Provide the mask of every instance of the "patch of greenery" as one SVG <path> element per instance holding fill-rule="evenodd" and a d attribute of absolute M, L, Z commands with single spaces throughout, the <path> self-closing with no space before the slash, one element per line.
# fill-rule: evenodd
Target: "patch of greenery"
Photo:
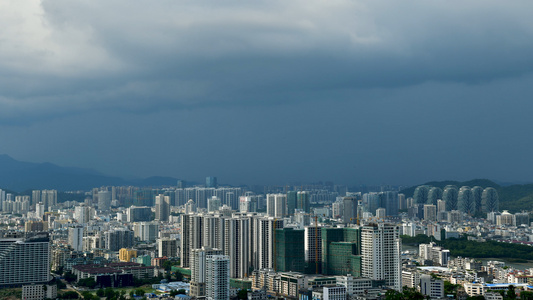
<path fill-rule="evenodd" d="M 415 237 L 405 236 L 401 236 L 402 242 L 408 245 L 416 245 L 425 243 L 434 242 L 440 246 L 450 250 L 450 254 L 453 256 L 458 256 L 476 258 L 501 258 L 510 259 L 533 260 L 533 247 L 525 245 L 505 243 L 493 241 L 480 242 L 467 240 L 466 238 L 456 239 L 453 238 L 440 241 L 438 241 L 431 237 L 422 234 Z"/>

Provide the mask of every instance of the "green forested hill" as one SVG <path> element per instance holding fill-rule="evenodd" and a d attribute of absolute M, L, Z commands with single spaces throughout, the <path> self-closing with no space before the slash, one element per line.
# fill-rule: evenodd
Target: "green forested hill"
<path fill-rule="evenodd" d="M 500 202 L 500 210 L 508 210 L 512 212 L 518 212 L 524 210 L 528 211 L 533 210 L 533 184 L 520 184 L 505 186 L 501 186 L 491 180 L 485 179 L 476 179 L 464 182 L 454 181 L 438 181 L 424 183 L 423 185 L 433 186 L 443 188 L 447 185 L 454 185 L 459 188 L 462 186 L 480 186 L 484 188 L 489 187 L 493 187 L 498 191 Z M 408 197 L 412 197 L 415 189 L 417 186 L 411 187 L 400 191 Z"/>

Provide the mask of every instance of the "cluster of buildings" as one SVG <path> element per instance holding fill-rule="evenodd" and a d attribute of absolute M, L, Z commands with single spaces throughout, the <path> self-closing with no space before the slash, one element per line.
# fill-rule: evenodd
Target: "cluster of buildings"
<path fill-rule="evenodd" d="M 42 287 L 51 280 L 50 272 L 71 272 L 79 280 L 91 278 L 101 287 L 129 286 L 136 280 L 144 280 L 168 274 L 168 264 L 172 265 L 172 272 L 179 272 L 187 277 L 188 283 L 159 284 L 157 289 L 168 290 L 175 286 L 184 287 L 190 298 L 229 299 L 240 289 L 248 289 L 250 299 L 265 299 L 270 296 L 307 300 L 316 299 L 380 299 L 389 288 L 400 292 L 403 286 L 414 287 L 431 298 L 444 298 L 444 280 L 467 283 L 480 282 L 479 278 L 470 276 L 469 268 L 479 269 L 475 261 L 467 262 L 451 258 L 450 251 L 432 243 L 419 246 L 417 256 L 412 258 L 402 253 L 401 235 L 425 234 L 439 240 L 468 234 L 480 239 L 496 239 L 503 237 L 522 240 L 533 237 L 527 213 L 498 212 L 498 194 L 491 188 L 447 186 L 443 189 L 426 186 L 418 187 L 411 199 L 393 190 L 379 192 L 353 193 L 334 185 L 303 187 L 274 187 L 268 188 L 219 187 L 215 177 L 207 177 L 205 186 L 186 187 L 184 181 L 179 181 L 176 187 L 160 189 L 125 187 L 102 187 L 83 194 L 83 200 L 57 202 L 57 191 L 33 191 L 32 195 L 13 196 L 3 193 L 2 205 L 11 201 L 23 203 L 26 210 L 4 210 L 0 222 L 0 286 L 28 286 L 27 290 L 42 294 Z M 493 275 L 491 283 L 504 277 L 499 266 L 492 266 L 490 271 Z M 515 281 L 523 281 L 527 273 L 512 273 Z M 40 256 L 42 260 L 25 261 L 17 258 Z M 480 213 L 487 214 L 487 219 L 476 218 Z"/>

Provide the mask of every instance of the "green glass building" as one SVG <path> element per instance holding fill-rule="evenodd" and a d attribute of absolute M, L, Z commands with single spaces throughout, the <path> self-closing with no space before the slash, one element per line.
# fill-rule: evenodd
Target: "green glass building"
<path fill-rule="evenodd" d="M 284 228 L 280 229 L 276 229 L 275 236 L 275 270 L 279 272 L 299 272 L 303 273 L 305 269 L 304 234 L 304 230 L 296 230 L 292 228 Z"/>
<path fill-rule="evenodd" d="M 351 274 L 354 276 L 360 276 L 361 272 L 361 258 L 360 254 L 361 240 L 361 233 L 359 228 L 322 228 L 322 270 L 324 275 L 344 275 Z"/>

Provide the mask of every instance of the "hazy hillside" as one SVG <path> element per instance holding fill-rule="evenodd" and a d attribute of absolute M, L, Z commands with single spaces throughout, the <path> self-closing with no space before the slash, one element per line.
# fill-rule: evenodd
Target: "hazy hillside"
<path fill-rule="evenodd" d="M 18 161 L 5 154 L 0 156 L 0 188 L 19 192 L 31 189 L 56 189 L 60 191 L 81 190 L 89 190 L 95 187 L 115 185 L 156 186 L 162 186 L 175 185 L 178 180 L 170 177 L 151 177 L 146 179 L 130 180 L 125 180 L 119 177 L 108 176 L 93 170 L 80 168 L 63 167 L 48 163 L 34 163 Z"/>

